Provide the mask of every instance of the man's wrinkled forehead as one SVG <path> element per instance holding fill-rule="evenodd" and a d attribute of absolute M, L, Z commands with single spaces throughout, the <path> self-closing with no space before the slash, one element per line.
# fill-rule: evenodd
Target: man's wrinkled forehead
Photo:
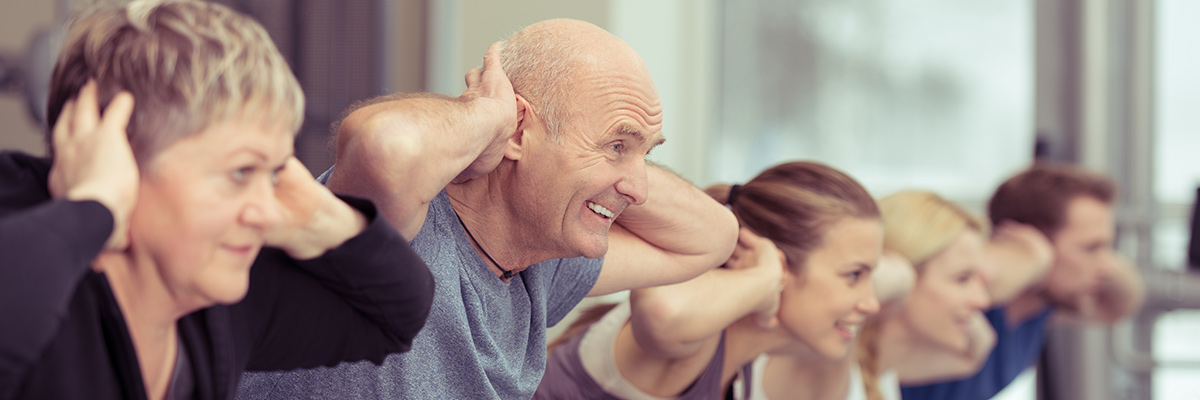
<path fill-rule="evenodd" d="M 647 145 L 652 148 L 662 145 L 665 141 L 660 129 L 653 132 L 648 132 L 641 127 L 630 123 L 621 123 L 616 128 L 614 132 L 616 136 L 627 138 L 639 145 Z"/>

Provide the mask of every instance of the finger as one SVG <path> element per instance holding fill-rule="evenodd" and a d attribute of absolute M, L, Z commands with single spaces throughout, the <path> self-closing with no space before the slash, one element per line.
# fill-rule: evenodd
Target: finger
<path fill-rule="evenodd" d="M 314 181 L 313 177 L 306 167 L 294 156 L 290 157 L 281 170 L 277 172 L 277 177 L 278 181 L 276 193 L 286 192 L 290 188 L 294 187 L 295 184 L 307 181 Z"/>
<path fill-rule="evenodd" d="M 504 41 L 499 41 L 490 45 L 484 56 L 484 60 L 483 71 L 494 71 L 503 74 L 503 69 L 500 54 L 504 45 Z"/>
<path fill-rule="evenodd" d="M 481 79 L 482 71 L 482 67 L 475 67 L 467 72 L 464 77 L 467 88 L 472 88 L 478 86 Z"/>
<path fill-rule="evenodd" d="M 94 80 L 90 79 L 81 89 L 78 95 L 74 112 L 74 119 L 72 129 L 72 136 L 90 133 L 97 125 L 99 109 L 97 97 L 98 87 Z"/>
<path fill-rule="evenodd" d="M 125 135 L 129 120 L 131 116 L 134 106 L 134 100 L 132 95 L 127 92 L 121 92 L 115 96 L 106 109 L 100 123 L 102 129 L 107 131 L 120 132 L 121 135 Z"/>
<path fill-rule="evenodd" d="M 744 227 L 739 230 L 738 243 L 739 246 L 749 248 L 754 248 L 755 244 L 753 243 L 755 235 L 751 231 L 749 228 L 744 228 Z"/>
<path fill-rule="evenodd" d="M 53 144 L 55 149 L 62 149 L 67 141 L 71 138 L 72 124 L 75 100 L 68 100 L 64 105 L 55 124 L 53 131 Z"/>

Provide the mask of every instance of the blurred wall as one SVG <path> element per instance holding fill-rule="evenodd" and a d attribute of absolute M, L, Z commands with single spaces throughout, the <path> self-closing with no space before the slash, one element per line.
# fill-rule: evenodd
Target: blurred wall
<path fill-rule="evenodd" d="M 23 55 L 30 40 L 37 31 L 51 27 L 55 20 L 56 2 L 44 0 L 6 0 L 0 4 L 0 59 L 7 61 L 14 61 Z M 0 149 L 15 149 L 37 154 L 44 154 L 42 128 L 35 123 L 29 113 L 24 96 L 18 90 L 0 92 L 0 121 L 3 125 L 3 129 L 0 133 Z"/>

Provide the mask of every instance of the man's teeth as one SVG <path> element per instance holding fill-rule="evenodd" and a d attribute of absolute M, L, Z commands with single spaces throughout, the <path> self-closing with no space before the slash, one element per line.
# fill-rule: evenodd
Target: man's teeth
<path fill-rule="evenodd" d="M 604 207 L 598 204 L 592 202 L 588 202 L 587 207 L 594 212 L 607 218 L 613 218 L 615 214 L 611 211 Z"/>
<path fill-rule="evenodd" d="M 839 327 L 849 332 L 852 336 L 856 336 L 858 332 L 861 328 L 861 325 L 857 324 L 838 324 Z"/>

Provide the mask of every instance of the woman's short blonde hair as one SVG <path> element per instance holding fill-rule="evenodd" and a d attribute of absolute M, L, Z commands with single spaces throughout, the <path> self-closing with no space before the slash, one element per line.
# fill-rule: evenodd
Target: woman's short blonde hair
<path fill-rule="evenodd" d="M 969 230 L 987 236 L 988 226 L 984 220 L 970 213 L 958 205 L 930 192 L 920 191 L 903 191 L 888 196 L 880 200 L 879 204 L 884 223 L 884 248 L 899 253 L 911 262 L 920 274 L 926 262 L 946 248 L 962 233 Z"/>
<path fill-rule="evenodd" d="M 121 90 L 132 92 L 136 104 L 128 126 L 128 136 L 139 164 L 143 164 L 172 143 L 222 121 L 242 118 L 271 127 L 287 127 L 293 134 L 299 130 L 304 115 L 304 96 L 296 78 L 262 26 L 252 19 L 220 4 L 201 1 L 152 1 L 138 0 L 120 8 L 97 8 L 73 21 L 52 75 L 47 110 L 48 121 L 56 121 L 64 105 L 92 77 L 99 83 L 101 108 Z"/>

